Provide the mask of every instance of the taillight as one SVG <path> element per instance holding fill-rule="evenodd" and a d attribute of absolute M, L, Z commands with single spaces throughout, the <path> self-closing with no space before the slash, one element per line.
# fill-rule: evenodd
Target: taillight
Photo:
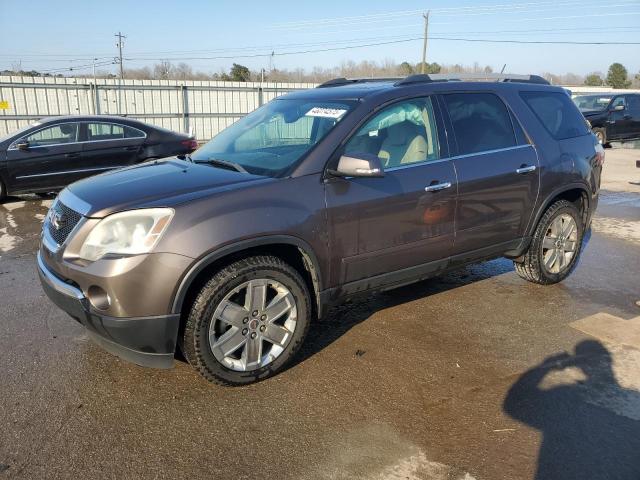
<path fill-rule="evenodd" d="M 605 151 L 603 145 L 599 143 L 596 143 L 595 147 L 596 153 L 596 164 L 600 166 L 604 165 L 605 155 Z"/>
<path fill-rule="evenodd" d="M 181 144 L 189 149 L 189 152 L 192 152 L 198 148 L 198 144 L 196 140 L 194 139 L 189 139 L 181 142 Z"/>

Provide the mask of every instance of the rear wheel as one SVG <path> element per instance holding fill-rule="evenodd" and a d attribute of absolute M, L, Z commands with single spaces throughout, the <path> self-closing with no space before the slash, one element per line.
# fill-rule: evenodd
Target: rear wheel
<path fill-rule="evenodd" d="M 181 348 L 187 360 L 207 379 L 216 383 L 231 385 L 241 385 L 261 380 L 278 372 L 288 363 L 301 346 L 309 327 L 311 315 L 310 298 L 305 282 L 295 269 L 276 257 L 266 256 L 256 256 L 235 262 L 216 273 L 200 291 L 191 309 L 181 340 Z"/>
<path fill-rule="evenodd" d="M 551 284 L 560 282 L 570 274 L 576 266 L 580 254 L 584 229 L 579 210 L 572 203 L 565 200 L 560 200 L 551 205 L 540 220 L 528 249 L 524 255 L 521 262 L 514 262 L 516 272 L 523 278 L 531 282 L 541 284 Z"/>
<path fill-rule="evenodd" d="M 0 202 L 4 201 L 4 200 L 6 197 L 6 189 L 1 179 L 0 182 Z"/>

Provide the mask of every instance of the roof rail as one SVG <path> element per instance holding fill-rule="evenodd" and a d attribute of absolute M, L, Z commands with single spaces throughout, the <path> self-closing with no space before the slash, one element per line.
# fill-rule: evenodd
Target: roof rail
<path fill-rule="evenodd" d="M 339 78 L 331 79 L 317 86 L 316 88 L 324 88 L 351 84 L 358 83 L 375 82 L 396 81 L 401 79 L 398 77 L 384 77 L 362 78 L 357 78 L 349 79 L 342 77 Z"/>
<path fill-rule="evenodd" d="M 490 73 L 463 73 L 457 74 L 452 73 L 448 74 L 421 74 L 411 75 L 394 84 L 397 86 L 407 85 L 415 83 L 443 81 L 497 81 L 506 82 L 529 83 L 542 84 L 549 85 L 549 82 L 541 76 L 535 75 L 502 74 Z"/>

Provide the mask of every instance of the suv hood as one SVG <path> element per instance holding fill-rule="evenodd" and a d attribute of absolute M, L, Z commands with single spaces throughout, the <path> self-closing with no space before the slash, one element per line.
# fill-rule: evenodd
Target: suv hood
<path fill-rule="evenodd" d="M 169 207 L 210 195 L 250 183 L 274 181 L 270 178 L 232 171 L 203 164 L 197 164 L 172 157 L 112 171 L 73 183 L 60 193 L 60 201 L 71 208 L 86 216 L 99 218 L 115 212 L 134 208 Z"/>

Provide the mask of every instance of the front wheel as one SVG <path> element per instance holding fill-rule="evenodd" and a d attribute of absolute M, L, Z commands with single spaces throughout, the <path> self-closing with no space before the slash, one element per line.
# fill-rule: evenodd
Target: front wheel
<path fill-rule="evenodd" d="M 235 262 L 216 273 L 200 291 L 190 311 L 181 340 L 182 351 L 189 362 L 208 380 L 216 383 L 230 385 L 242 385 L 263 379 L 280 371 L 299 349 L 309 328 L 311 316 L 310 296 L 305 282 L 296 270 L 278 258 L 270 256 L 255 256 Z"/>
<path fill-rule="evenodd" d="M 528 249 L 521 261 L 514 262 L 516 272 L 523 278 L 531 282 L 541 284 L 551 284 L 560 282 L 572 272 L 576 265 L 580 254 L 584 229 L 579 210 L 572 203 L 561 199 L 550 206 L 540 220 Z"/>

